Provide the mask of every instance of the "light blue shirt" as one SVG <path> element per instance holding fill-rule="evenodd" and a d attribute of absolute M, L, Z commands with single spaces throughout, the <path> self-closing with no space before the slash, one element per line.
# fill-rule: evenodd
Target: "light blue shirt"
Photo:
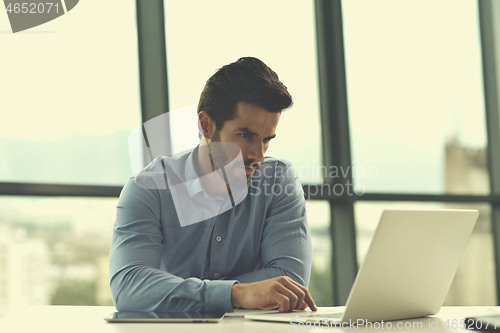
<path fill-rule="evenodd" d="M 199 183 L 195 182 L 186 190 L 192 198 L 204 198 L 204 203 L 213 203 L 222 209 L 223 213 L 194 224 L 181 227 L 173 201 L 171 191 L 166 185 L 165 167 L 187 175 L 193 180 L 196 175 L 192 152 L 177 158 L 158 157 L 136 177 L 130 179 L 123 189 L 119 199 L 110 255 L 110 281 L 111 291 L 116 308 L 120 311 L 170 311 L 229 312 L 233 310 L 231 303 L 231 288 L 235 282 L 254 282 L 284 275 L 307 287 L 309 282 L 312 251 L 310 233 L 307 224 L 303 191 L 295 171 L 289 162 L 272 158 L 266 158 L 251 179 L 246 196 L 230 209 L 223 209 L 228 203 L 222 199 L 208 197 Z M 191 209 L 196 210 L 199 204 L 192 204 Z"/>

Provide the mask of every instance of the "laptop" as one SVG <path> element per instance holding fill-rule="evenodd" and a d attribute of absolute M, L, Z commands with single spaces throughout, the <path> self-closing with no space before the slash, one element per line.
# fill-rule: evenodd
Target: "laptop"
<path fill-rule="evenodd" d="M 357 274 L 345 307 L 314 312 L 309 310 L 284 313 L 277 312 L 245 315 L 245 318 L 255 320 L 285 322 L 292 324 L 307 323 L 315 323 L 322 324 L 333 323 L 362 325 L 374 322 L 417 318 L 435 314 L 440 310 L 452 282 L 468 240 L 475 225 L 479 214 L 477 210 L 448 210 L 384 210 L 365 258 Z"/>

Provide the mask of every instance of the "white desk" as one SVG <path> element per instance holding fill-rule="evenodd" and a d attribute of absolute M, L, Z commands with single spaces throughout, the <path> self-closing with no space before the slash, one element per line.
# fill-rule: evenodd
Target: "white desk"
<path fill-rule="evenodd" d="M 60 306 L 34 306 L 15 312 L 0 320 L 0 333 L 7 333 L 64 333 L 87 332 L 91 333 L 104 332 L 122 333 L 197 332 L 234 332 L 238 333 L 253 332 L 263 333 L 270 332 L 274 333 L 285 332 L 323 332 L 331 330 L 331 328 L 322 328 L 308 329 L 303 326 L 299 327 L 284 323 L 270 323 L 245 320 L 241 317 L 227 317 L 219 323 L 170 323 L 166 324 L 136 323 L 106 323 L 103 318 L 116 310 L 112 307 Z M 395 326 L 397 322 L 392 322 L 394 326 L 393 330 L 369 328 L 363 326 L 357 329 L 364 331 L 391 332 L 417 331 L 421 333 L 444 333 L 464 331 L 460 329 L 446 328 L 445 324 L 447 320 L 450 326 L 454 322 L 458 324 L 459 320 L 472 315 L 489 315 L 493 313 L 500 313 L 500 307 L 484 306 L 486 307 L 445 307 L 435 316 L 411 320 L 401 321 L 409 328 L 397 329 Z M 464 330 L 469 333 L 474 331 Z M 338 332 L 342 330 L 338 329 L 334 330 Z M 429 327 L 431 322 L 433 326 Z"/>

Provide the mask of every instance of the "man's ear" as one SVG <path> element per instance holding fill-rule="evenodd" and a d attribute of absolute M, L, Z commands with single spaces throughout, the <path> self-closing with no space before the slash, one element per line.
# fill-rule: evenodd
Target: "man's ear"
<path fill-rule="evenodd" d="M 207 139 L 211 139 L 213 135 L 215 132 L 215 123 L 208 113 L 205 111 L 200 111 L 198 114 L 198 126 L 200 135 L 201 135 Z"/>

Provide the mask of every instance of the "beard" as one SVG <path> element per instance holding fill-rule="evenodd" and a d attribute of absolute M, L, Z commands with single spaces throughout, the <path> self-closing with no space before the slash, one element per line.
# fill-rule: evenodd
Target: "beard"
<path fill-rule="evenodd" d="M 238 151 L 236 154 L 228 152 L 229 149 L 224 150 L 220 137 L 220 131 L 216 130 L 210 142 L 215 142 L 219 143 L 218 148 L 214 147 L 211 148 L 210 158 L 212 163 L 212 166 L 214 170 L 225 166 L 235 159 L 238 153 L 242 151 L 238 146 Z M 253 159 L 249 159 L 247 160 L 243 160 L 245 168 L 246 167 L 255 169 L 252 174 L 246 174 L 246 170 L 244 170 L 247 181 L 247 185 L 253 176 L 260 167 L 260 163 Z"/>

